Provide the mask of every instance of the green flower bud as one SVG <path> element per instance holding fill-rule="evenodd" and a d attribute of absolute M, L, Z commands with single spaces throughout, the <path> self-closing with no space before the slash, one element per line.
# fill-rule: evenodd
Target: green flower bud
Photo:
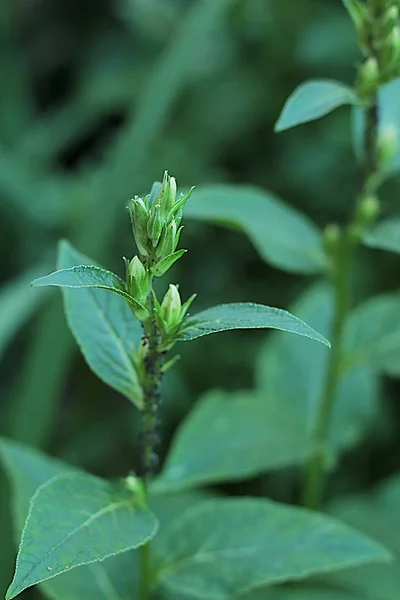
<path fill-rule="evenodd" d="M 395 157 L 397 153 L 399 145 L 399 138 L 397 126 L 391 125 L 379 131 L 377 147 L 378 156 L 378 160 L 379 166 L 383 168 L 389 164 Z"/>
<path fill-rule="evenodd" d="M 373 223 L 377 218 L 379 214 L 380 210 L 380 203 L 378 197 L 374 195 L 367 195 L 361 202 L 359 209 L 359 218 L 362 225 L 367 226 Z"/>
<path fill-rule="evenodd" d="M 385 45 L 380 54 L 380 59 L 381 67 L 384 72 L 386 79 L 394 78 L 400 71 L 400 27 L 396 25 L 392 30 Z"/>
<path fill-rule="evenodd" d="M 378 88 L 380 80 L 380 72 L 378 62 L 374 57 L 370 57 L 360 67 L 357 75 L 356 88 L 358 94 L 360 98 L 368 98 L 370 95 L 375 93 Z"/>
<path fill-rule="evenodd" d="M 175 220 L 173 220 L 166 226 L 164 226 L 160 239 L 159 243 L 156 250 L 156 259 L 159 261 L 173 253 L 176 249 L 178 232 Z M 178 240 L 179 242 L 179 235 Z"/>
<path fill-rule="evenodd" d="M 152 208 L 150 217 L 147 224 L 147 234 L 154 248 L 156 247 L 160 238 L 162 232 L 164 221 L 163 216 L 161 211 L 161 207 L 160 203 L 156 203 Z"/>
<path fill-rule="evenodd" d="M 147 208 L 142 198 L 136 196 L 127 207 L 130 215 L 131 222 L 134 239 L 140 254 L 145 257 L 149 256 L 148 248 L 147 225 L 148 219 L 149 217 Z"/>
<path fill-rule="evenodd" d="M 137 255 L 129 262 L 128 271 L 128 293 L 139 302 L 143 304 L 146 300 L 151 288 L 151 274 L 147 272 L 143 264 Z"/>
<path fill-rule="evenodd" d="M 369 29 L 368 10 L 366 5 L 359 0 L 343 0 L 343 3 L 349 14 L 352 20 L 356 30 L 361 48 L 365 52 L 367 52 L 368 48 L 367 42 L 369 33 Z"/>
<path fill-rule="evenodd" d="M 179 327 L 181 320 L 181 308 L 182 308 L 180 295 L 178 289 L 174 284 L 170 284 L 167 292 L 164 297 L 160 307 L 159 316 L 167 333 L 171 332 Z"/>
<path fill-rule="evenodd" d="M 161 188 L 157 199 L 161 206 L 161 210 L 164 218 L 167 222 L 169 221 L 169 217 L 168 217 L 175 202 L 176 196 L 177 187 L 175 178 L 169 176 L 167 171 L 165 171 Z"/>

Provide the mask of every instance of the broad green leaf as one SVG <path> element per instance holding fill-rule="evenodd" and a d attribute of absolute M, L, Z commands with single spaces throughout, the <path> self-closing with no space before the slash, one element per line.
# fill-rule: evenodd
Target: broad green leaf
<path fill-rule="evenodd" d="M 252 186 L 219 184 L 197 188 L 195 192 L 185 208 L 185 217 L 237 228 L 247 235 L 263 260 L 277 267 L 291 272 L 306 273 L 316 273 L 324 270 L 325 262 L 320 233 L 316 227 L 307 217 L 283 202 L 273 194 Z"/>
<path fill-rule="evenodd" d="M 0 359 L 8 344 L 23 326 L 34 314 L 42 304 L 46 296 L 43 290 L 33 290 L 29 288 L 29 284 L 33 277 L 39 273 L 42 267 L 37 267 L 24 273 L 11 281 L 6 283 L 0 290 Z"/>
<path fill-rule="evenodd" d="M 31 500 L 29 511 L 23 532 L 17 559 L 15 575 L 7 593 L 6 600 L 10 600 L 27 588 L 81 565 L 96 562 L 147 543 L 155 535 L 158 526 L 157 519 L 149 510 L 135 507 L 131 494 L 121 485 L 113 484 L 99 478 L 83 473 L 69 473 L 54 477 L 39 487 Z"/>
<path fill-rule="evenodd" d="M 363 244 L 369 247 L 393 252 L 399 254 L 400 252 L 400 218 L 393 218 L 395 219 L 390 219 L 380 222 L 367 232 L 363 239 Z"/>
<path fill-rule="evenodd" d="M 320 80 L 311 80 L 304 83 L 297 87 L 286 102 L 278 120 L 275 126 L 275 131 L 280 132 L 298 125 L 318 119 L 328 114 L 340 106 L 348 104 L 354 104 L 358 101 L 353 90 L 344 84 L 331 80 Z"/>
<path fill-rule="evenodd" d="M 326 585 L 301 584 L 294 586 L 271 587 L 254 591 L 241 597 L 241 600 L 374 600 L 365 595 L 354 592 L 341 589 Z"/>
<path fill-rule="evenodd" d="M 290 338 L 278 332 L 269 336 L 259 355 L 256 367 L 256 382 L 259 389 L 271 403 L 275 402 L 283 413 L 291 413 L 291 421 L 297 422 L 299 431 L 308 434 L 313 430 L 317 411 L 322 395 L 329 351 L 316 345 L 308 340 L 297 336 Z M 378 380 L 373 371 L 367 364 L 349 369 L 341 378 L 337 390 L 328 448 L 332 457 L 339 452 L 355 445 L 365 434 L 376 418 L 379 398 Z M 331 335 L 333 315 L 333 295 L 330 286 L 318 283 L 305 291 L 290 309 L 328 337 Z"/>
<path fill-rule="evenodd" d="M 157 577 L 157 582 L 175 592 L 186 594 L 190 597 L 224 600 L 261 586 L 299 579 L 313 575 L 335 571 L 356 565 L 389 560 L 390 555 L 383 547 L 354 530 L 333 519 L 301 509 L 261 499 L 242 498 L 206 501 L 183 514 L 181 518 L 174 522 L 165 536 Z"/>
<path fill-rule="evenodd" d="M 355 365 L 370 364 L 375 370 L 396 376 L 400 374 L 400 293 L 390 293 L 380 295 L 369 299 L 358 306 L 350 315 L 345 333 L 345 341 L 343 363 L 345 369 Z"/>
<path fill-rule="evenodd" d="M 377 600 L 397 600 L 400 596 L 400 531 L 397 525 L 400 520 L 400 476 L 396 475 L 383 483 L 370 493 L 357 495 L 334 502 L 329 508 L 329 512 L 386 546 L 394 557 L 394 561 L 386 565 L 371 565 L 367 568 L 361 567 L 348 570 L 329 578 L 329 581 L 349 589 L 353 589 L 366 595 L 368 599 Z"/>
<path fill-rule="evenodd" d="M 52 286 L 66 288 L 94 288 L 107 290 L 115 293 L 125 298 L 128 302 L 136 308 L 141 308 L 145 310 L 141 304 L 127 293 L 125 284 L 121 278 L 115 274 L 100 267 L 92 265 L 78 265 L 65 269 L 61 269 L 43 277 L 36 279 L 32 282 L 32 286 L 37 287 L 41 287 Z"/>
<path fill-rule="evenodd" d="M 137 551 L 133 550 L 108 558 L 104 561 L 78 567 L 40 584 L 41 591 L 52 600 L 128 600 L 134 596 L 138 580 L 138 560 Z M 13 494 L 14 524 L 16 528 L 16 543 L 19 543 L 20 538 L 29 508 L 29 501 L 39 486 L 55 476 L 77 470 L 74 467 L 31 448 L 0 437 L 0 459 L 3 463 L 12 484 Z M 170 522 L 184 511 L 211 495 L 203 491 L 187 492 L 182 494 L 156 495 L 150 491 L 150 502 L 152 511 L 160 521 L 160 532 L 154 539 L 152 543 L 156 549 L 160 535 Z"/>
<path fill-rule="evenodd" d="M 197 403 L 175 435 L 173 443 L 161 475 L 153 484 L 155 490 L 171 491 L 187 487 L 205 485 L 217 482 L 242 479 L 265 471 L 284 467 L 304 461 L 307 455 L 308 445 L 305 428 L 299 427 L 297 411 L 282 411 L 279 402 L 275 398 L 249 391 L 238 392 L 234 394 L 215 390 L 204 395 Z"/>
<path fill-rule="evenodd" d="M 183 341 L 189 341 L 208 334 L 235 329 L 246 329 L 271 328 L 304 336 L 320 342 L 329 347 L 330 343 L 320 334 L 305 323 L 285 310 L 252 303 L 234 303 L 219 305 L 201 312 L 188 319 L 185 327 L 178 338 Z"/>
<path fill-rule="evenodd" d="M 103 381 L 135 403 L 140 409 L 142 405 L 142 394 L 136 371 L 133 365 L 132 356 L 140 341 L 142 332 L 139 322 L 135 319 L 124 299 L 117 295 L 101 289 L 88 288 L 77 291 L 63 287 L 64 305 L 68 324 L 89 366 Z M 68 242 L 62 242 L 59 251 L 59 268 L 66 268 L 77 262 L 84 264 L 91 260 L 79 253 Z"/>

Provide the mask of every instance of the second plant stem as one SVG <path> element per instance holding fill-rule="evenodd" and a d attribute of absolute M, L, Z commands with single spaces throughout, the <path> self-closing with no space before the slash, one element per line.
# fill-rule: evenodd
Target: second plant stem
<path fill-rule="evenodd" d="M 145 348 L 143 389 L 143 398 L 144 408 L 142 414 L 142 478 L 146 496 L 148 500 L 148 481 L 152 475 L 157 462 L 156 448 L 158 443 L 158 416 L 160 404 L 160 389 L 163 375 L 164 353 L 159 351 L 160 335 L 155 318 L 153 300 L 150 296 L 150 317 L 144 324 L 144 338 Z M 148 600 L 150 596 L 151 578 L 151 550 L 150 541 L 140 547 L 140 573 L 139 600 Z"/>
<path fill-rule="evenodd" d="M 343 332 L 350 306 L 351 282 L 351 277 L 354 255 L 359 237 L 357 230 L 360 225 L 359 221 L 363 203 L 373 191 L 372 187 L 378 168 L 377 148 L 378 142 L 378 98 L 376 92 L 371 99 L 366 115 L 363 144 L 364 152 L 364 159 L 361 189 L 358 196 L 353 217 L 348 225 L 343 231 L 333 258 L 333 266 L 331 270 L 334 293 L 334 315 L 332 329 L 332 347 L 329 355 L 328 362 L 321 399 L 313 432 L 313 451 L 305 470 L 302 497 L 303 505 L 312 509 L 317 509 L 321 505 L 325 482 L 327 462 L 327 449 L 338 384 L 340 379 Z"/>

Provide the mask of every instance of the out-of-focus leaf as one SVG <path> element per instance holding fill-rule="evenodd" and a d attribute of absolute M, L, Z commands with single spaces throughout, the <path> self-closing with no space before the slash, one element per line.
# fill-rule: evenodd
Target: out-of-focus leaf
<path fill-rule="evenodd" d="M 364 593 L 368 599 L 377 600 L 398 600 L 400 593 L 400 534 L 399 529 L 396 525 L 400 518 L 400 476 L 394 476 L 382 484 L 371 493 L 357 495 L 333 502 L 328 509 L 330 513 L 386 546 L 394 557 L 394 561 L 386 565 L 371 565 L 367 568 L 363 567 L 347 570 L 342 573 L 329 577 L 329 581 L 349 589 L 353 589 L 360 593 Z"/>
<path fill-rule="evenodd" d="M 32 498 L 22 537 L 17 559 L 15 575 L 6 595 L 6 600 L 11 600 L 25 589 L 76 567 L 95 562 L 145 544 L 155 535 L 158 525 L 156 517 L 147 509 L 136 507 L 131 493 L 121 484 L 114 484 L 85 473 L 70 473 L 56 476 L 40 486 Z"/>
<path fill-rule="evenodd" d="M 312 339 L 330 347 L 330 343 L 323 336 L 299 319 L 285 310 L 252 303 L 234 303 L 220 305 L 207 309 L 188 319 L 184 328 L 177 339 L 184 341 L 189 341 L 208 334 L 237 329 L 247 329 L 270 328 L 292 333 Z"/>
<path fill-rule="evenodd" d="M 308 273 L 315 273 L 324 270 L 325 260 L 321 240 L 321 235 L 316 226 L 303 215 L 284 203 L 274 195 L 252 186 L 226 185 L 221 184 L 197 188 L 185 209 L 185 217 L 238 228 L 247 235 L 263 259 L 275 266 L 291 272 Z"/>
<path fill-rule="evenodd" d="M 261 586 L 304 578 L 308 576 L 335 571 L 355 565 L 389 560 L 390 555 L 382 546 L 331 518 L 302 509 L 279 504 L 263 499 L 236 498 L 206 501 L 189 510 L 173 523 L 165 536 L 157 574 L 158 583 L 172 590 L 190 597 L 223 600 Z M 303 546 L 303 540 L 307 540 L 307 552 Z"/>
<path fill-rule="evenodd" d="M 399 254 L 400 252 L 400 218 L 393 218 L 380 222 L 367 232 L 363 239 L 363 244 L 369 247 L 393 252 Z"/>
<path fill-rule="evenodd" d="M 142 394 L 137 375 L 133 362 L 133 354 L 138 346 L 142 333 L 140 325 L 131 312 L 124 298 L 105 290 L 88 288 L 77 291 L 63 287 L 65 310 L 69 326 L 75 337 L 90 368 L 106 383 L 124 395 L 140 408 L 142 401 Z M 87 264 L 92 260 L 78 252 L 68 242 L 61 242 L 59 256 L 59 268 L 66 268 L 73 263 Z"/>
<path fill-rule="evenodd" d="M 375 370 L 396 376 L 400 374 L 400 293 L 389 293 L 370 298 L 354 309 L 349 318 L 345 333 L 345 340 L 343 362 L 345 368 L 354 365 L 371 364 Z"/>
<path fill-rule="evenodd" d="M 164 468 L 160 476 L 153 484 L 155 490 L 173 491 L 178 489 L 209 484 L 224 481 L 236 480 L 255 475 L 261 472 L 303 462 L 306 458 L 308 445 L 305 428 L 297 420 L 298 416 L 297 411 L 282 411 L 279 403 L 267 396 L 248 391 L 229 393 L 216 390 L 208 393 L 199 400 L 176 434 Z"/>
<path fill-rule="evenodd" d="M 318 119 L 328 114 L 340 106 L 348 104 L 354 104 L 358 101 L 353 90 L 344 84 L 335 81 L 327 80 L 312 80 L 301 84 L 291 95 L 286 102 L 275 126 L 275 131 L 280 132 L 298 125 Z"/>
<path fill-rule="evenodd" d="M 42 265 L 22 274 L 17 278 L 6 284 L 0 289 L 0 359 L 8 344 L 23 326 L 36 312 L 43 302 L 46 296 L 45 290 L 33 290 L 29 288 L 30 281 L 45 267 Z"/>
<path fill-rule="evenodd" d="M 267 588 L 258 590 L 241 597 L 241 600 L 378 600 L 356 592 L 339 589 L 336 589 L 330 586 L 303 584 L 304 585 Z"/>
<path fill-rule="evenodd" d="M 259 356 L 256 367 L 257 386 L 272 402 L 276 402 L 282 412 L 290 412 L 304 430 L 310 433 L 314 426 L 318 406 L 321 399 L 329 351 L 314 344 L 304 338 L 284 336 L 275 332 L 267 341 Z M 339 381 L 329 439 L 329 449 L 332 455 L 354 445 L 363 437 L 375 418 L 378 408 L 378 382 L 373 370 L 363 365 L 349 370 Z M 333 315 L 333 299 L 331 287 L 321 284 L 316 284 L 307 290 L 290 309 L 329 337 L 331 330 Z"/>

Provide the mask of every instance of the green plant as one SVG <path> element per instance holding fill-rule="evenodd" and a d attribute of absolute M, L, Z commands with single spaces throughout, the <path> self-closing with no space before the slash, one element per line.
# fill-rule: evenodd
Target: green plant
<path fill-rule="evenodd" d="M 254 188 L 223 185 L 199 188 L 187 206 L 187 217 L 236 226 L 248 235 L 264 260 L 291 272 L 328 275 L 328 280 L 310 287 L 291 311 L 304 320 L 296 320 L 291 314 L 258 305 L 222 305 L 190 317 L 187 312 L 192 298 L 182 306 L 178 288 L 172 285 L 159 303 L 152 279 L 163 276 L 183 254 L 177 247 L 181 209 L 189 195 L 176 198 L 175 181 L 167 177 L 143 200 L 135 198 L 130 209 L 139 255 L 126 262 L 126 281 L 96 265 L 65 242 L 60 245 L 59 270 L 36 283 L 63 287 L 66 314 L 71 329 L 93 371 L 108 384 L 129 398 L 142 413 L 142 448 L 137 472 L 114 484 L 6 440 L 1 441 L 1 454 L 14 486 L 16 527 L 24 529 L 15 578 L 7 597 L 37 582 L 50 598 L 144 599 L 150 597 L 246 598 L 354 600 L 359 598 L 396 599 L 400 590 L 396 564 L 361 567 L 364 563 L 385 561 L 389 555 L 374 539 L 382 542 L 396 555 L 396 544 L 390 532 L 398 511 L 398 479 L 385 483 L 375 496 L 336 502 L 328 509 L 359 532 L 330 517 L 258 498 L 224 498 L 192 488 L 249 477 L 288 466 L 303 467 L 303 504 L 312 509 L 322 506 L 327 477 L 342 453 L 359 442 L 376 414 L 379 373 L 399 374 L 398 293 L 374 298 L 351 310 L 351 280 L 357 252 L 362 245 L 399 252 L 397 219 L 375 224 L 379 212 L 378 189 L 398 161 L 397 132 L 384 122 L 380 89 L 399 74 L 398 3 L 381 0 L 363 2 L 348 0 L 344 3 L 351 15 L 365 59 L 359 68 L 354 90 L 329 79 L 302 84 L 288 101 L 277 124 L 278 131 L 322 116 L 342 104 L 355 105 L 355 132 L 362 172 L 349 222 L 344 226 L 328 225 L 323 236 L 308 220 L 272 196 Z M 160 474 L 154 478 L 160 380 L 176 359 L 164 363 L 164 354 L 179 341 L 187 341 L 214 331 L 253 326 L 284 329 L 303 336 L 270 335 L 256 363 L 256 389 L 232 393 L 211 391 L 201 398 L 178 431 Z M 317 329 L 332 339 L 332 351 L 309 342 L 305 336 L 324 341 Z M 320 579 L 301 585 L 270 587 L 282 582 L 292 582 L 315 575 Z"/>

